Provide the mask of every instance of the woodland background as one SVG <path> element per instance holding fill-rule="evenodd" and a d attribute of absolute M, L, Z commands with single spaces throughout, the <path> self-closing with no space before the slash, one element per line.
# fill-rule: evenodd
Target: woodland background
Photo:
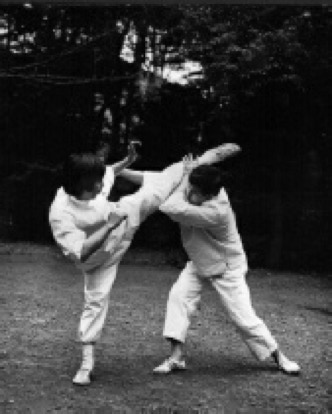
<path fill-rule="evenodd" d="M 227 5 L 160 5 L 76 6 L 26 4 L 0 7 L 0 187 L 2 195 L 0 203 L 0 228 L 2 240 L 53 243 L 46 216 L 58 183 L 58 169 L 67 154 L 79 151 L 107 151 L 110 163 L 116 161 L 125 155 L 128 142 L 133 139 L 142 141 L 141 158 L 134 166 L 138 169 L 159 170 L 189 152 L 197 154 L 210 147 L 226 142 L 238 142 L 244 150 L 241 155 L 223 167 L 231 200 L 251 266 L 297 270 L 328 271 L 332 264 L 330 242 L 332 234 L 330 205 L 332 201 L 331 89 L 331 6 Z M 156 213 L 141 227 L 133 246 L 162 251 L 181 250 L 177 226 L 160 213 Z M 178 70 L 187 62 L 196 62 L 196 72 L 186 78 L 186 82 L 174 83 L 164 77 L 168 69 Z M 111 198 L 115 199 L 135 189 L 118 179 Z"/>

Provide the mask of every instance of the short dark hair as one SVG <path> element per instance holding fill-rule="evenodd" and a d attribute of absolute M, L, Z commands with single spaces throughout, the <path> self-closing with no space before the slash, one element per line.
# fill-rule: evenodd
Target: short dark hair
<path fill-rule="evenodd" d="M 214 196 L 218 194 L 220 190 L 223 186 L 223 181 L 221 171 L 216 167 L 208 165 L 200 165 L 192 170 L 189 176 L 189 183 L 197 188 L 204 195 L 212 195 Z"/>
<path fill-rule="evenodd" d="M 64 189 L 67 193 L 76 197 L 82 194 L 83 191 L 92 191 L 95 183 L 103 179 L 105 172 L 105 166 L 103 161 L 96 155 L 92 153 L 82 153 L 80 154 L 71 154 L 66 160 L 63 165 L 62 174 L 62 184 Z"/>

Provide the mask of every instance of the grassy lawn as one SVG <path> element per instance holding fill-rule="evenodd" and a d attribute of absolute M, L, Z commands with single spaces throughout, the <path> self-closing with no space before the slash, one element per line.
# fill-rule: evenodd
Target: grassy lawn
<path fill-rule="evenodd" d="M 152 368 L 167 355 L 168 347 L 161 336 L 167 295 L 179 272 L 177 268 L 130 263 L 129 256 L 122 265 L 112 292 L 108 319 L 102 339 L 97 348 L 97 363 L 94 383 L 88 388 L 73 387 L 71 380 L 80 361 L 80 348 L 75 336 L 82 305 L 82 278 L 72 265 L 61 258 L 53 248 L 37 247 L 28 253 L 23 245 L 22 249 L 0 248 L 0 413 L 204 413 L 328 413 L 328 385 L 329 337 L 328 326 L 330 289 L 331 285 L 327 276 L 322 276 L 269 272 L 265 270 L 254 270 L 249 273 L 248 280 L 257 313 L 264 319 L 287 354 L 300 363 L 303 370 L 301 377 L 289 377 L 277 371 L 271 362 L 260 363 L 253 358 L 230 322 L 225 318 L 214 291 L 207 287 L 203 295 L 201 313 L 194 318 L 187 345 L 188 371 L 164 377 L 151 375 Z"/>

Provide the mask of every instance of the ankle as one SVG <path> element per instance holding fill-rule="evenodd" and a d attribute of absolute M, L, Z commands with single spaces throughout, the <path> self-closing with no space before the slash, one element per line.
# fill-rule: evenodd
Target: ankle
<path fill-rule="evenodd" d="M 183 358 L 183 354 L 173 353 L 172 353 L 169 358 L 170 360 L 178 362 L 182 360 Z"/>
<path fill-rule="evenodd" d="M 88 352 L 89 350 L 89 352 L 93 352 L 94 348 L 94 345 L 96 344 L 92 343 L 82 343 L 82 348 Z"/>
<path fill-rule="evenodd" d="M 282 354 L 280 350 L 279 349 L 280 348 L 275 349 L 271 354 L 271 356 L 275 363 L 277 363 L 279 366 L 280 362 L 281 358 L 282 358 Z"/>
<path fill-rule="evenodd" d="M 174 339 L 170 339 L 171 345 L 171 354 L 170 359 L 177 361 L 179 361 L 183 359 L 183 344 L 180 342 Z"/>
<path fill-rule="evenodd" d="M 271 355 L 275 362 L 280 366 L 282 366 L 291 362 L 279 349 L 276 349 Z"/>
<path fill-rule="evenodd" d="M 90 343 L 88 344 L 83 344 L 82 347 L 82 358 L 81 369 L 92 370 L 94 366 L 94 344 Z"/>

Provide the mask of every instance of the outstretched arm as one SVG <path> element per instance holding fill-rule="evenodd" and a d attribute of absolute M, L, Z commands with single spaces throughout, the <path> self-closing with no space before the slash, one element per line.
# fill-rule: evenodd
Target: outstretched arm
<path fill-rule="evenodd" d="M 142 171 L 133 170 L 125 168 L 118 174 L 122 177 L 133 183 L 138 185 L 142 185 L 143 184 L 144 174 Z"/>
<path fill-rule="evenodd" d="M 224 217 L 230 207 L 227 201 L 221 202 L 214 202 L 206 203 L 200 206 L 192 205 L 187 200 L 184 191 L 176 191 L 160 206 L 160 211 L 166 214 L 174 221 L 186 226 L 201 228 L 206 228 L 219 226 L 223 223 Z"/>
<path fill-rule="evenodd" d="M 115 176 L 120 174 L 123 170 L 131 165 L 137 160 L 139 156 L 137 152 L 136 153 L 136 149 L 135 145 L 140 143 L 137 141 L 131 141 L 128 146 L 128 153 L 126 157 L 122 160 L 118 162 L 111 165 L 112 168 Z"/>
<path fill-rule="evenodd" d="M 184 192 L 187 189 L 188 185 L 188 178 L 193 169 L 197 167 L 199 164 L 198 158 L 194 158 L 192 154 L 191 153 L 183 157 L 183 176 L 181 181 L 175 191 L 180 191 Z"/>
<path fill-rule="evenodd" d="M 133 183 L 138 185 L 142 185 L 143 184 L 144 176 L 144 172 L 125 168 L 118 174 L 122 177 Z M 190 172 L 198 163 L 198 161 L 193 159 L 192 154 L 188 154 L 190 155 L 185 156 L 182 161 L 184 165 L 184 174 L 182 178 L 182 180 L 177 188 L 181 186 L 182 186 L 181 189 L 185 187 L 187 182 L 186 178 Z"/>

